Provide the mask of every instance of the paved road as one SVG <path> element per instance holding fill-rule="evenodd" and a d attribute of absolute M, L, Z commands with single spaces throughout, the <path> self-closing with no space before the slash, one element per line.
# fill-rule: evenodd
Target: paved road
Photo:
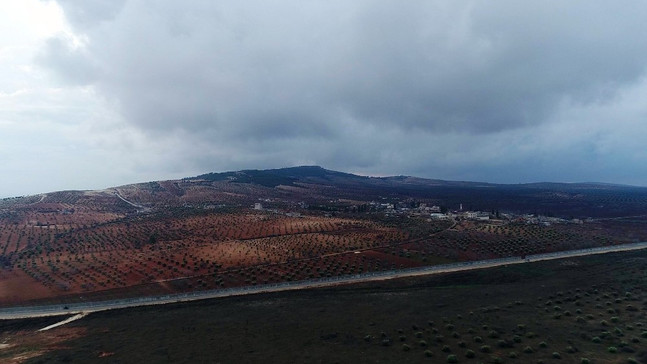
<path fill-rule="evenodd" d="M 0 308 L 0 319 L 6 319 L 27 318 L 77 314 L 86 314 L 114 309 L 154 305 L 201 300 L 214 298 L 303 289 L 333 286 L 345 284 L 385 280 L 406 277 L 436 274 L 489 268 L 513 264 L 520 264 L 548 260 L 560 259 L 591 255 L 634 250 L 647 249 L 647 242 L 627 244 L 596 248 L 532 255 L 523 258 L 517 257 L 448 264 L 433 266 L 412 268 L 392 271 L 370 273 L 305 281 L 235 288 L 158 296 L 95 302 L 75 303 L 65 306 L 59 305 Z"/>

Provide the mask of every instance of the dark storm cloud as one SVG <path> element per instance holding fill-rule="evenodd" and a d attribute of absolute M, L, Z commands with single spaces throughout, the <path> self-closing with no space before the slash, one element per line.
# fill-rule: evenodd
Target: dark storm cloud
<path fill-rule="evenodd" d="M 358 3 L 326 2 L 310 7 L 284 2 L 263 2 L 222 5 L 211 2 L 63 2 L 66 15 L 89 37 L 86 62 L 103 64 L 101 77 L 96 86 L 120 100 L 129 119 L 144 128 L 226 129 L 251 127 L 276 121 L 278 110 L 287 128 L 305 123 L 336 123 L 339 111 L 364 121 L 433 130 L 462 130 L 486 132 L 541 122 L 565 96 L 585 103 L 608 97 L 616 86 L 633 81 L 643 70 L 647 36 L 640 10 L 627 14 L 622 5 L 590 6 L 575 3 L 461 2 L 380 2 Z M 78 63 L 65 47 L 50 45 L 48 52 L 53 67 L 73 77 L 79 73 Z M 257 128 L 264 133 L 268 126 Z"/>
<path fill-rule="evenodd" d="M 239 154 L 252 153 L 245 143 L 259 143 L 276 153 L 240 156 L 249 163 L 292 164 L 305 160 L 345 169 L 412 160 L 419 165 L 433 165 L 423 159 L 430 153 L 451 160 L 456 145 L 445 144 L 451 139 L 458 144 L 472 143 L 472 136 L 505 135 L 508 131 L 529 130 L 552 122 L 569 105 L 596 105 L 614 102 L 620 90 L 637 85 L 644 74 L 647 51 L 647 27 L 643 26 L 647 6 L 641 2 L 574 2 L 552 1 L 531 3 L 511 1 L 331 1 L 309 2 L 264 1 L 249 2 L 177 1 L 78 2 L 58 0 L 83 46 L 71 46 L 63 38 L 51 40 L 42 54 L 41 61 L 69 81 L 94 86 L 104 97 L 116 101 L 127 122 L 146 132 L 158 134 L 182 130 L 192 140 L 211 147 L 215 156 L 225 149 Z M 421 138 L 448 134 L 456 137 L 437 139 L 432 147 Z"/>

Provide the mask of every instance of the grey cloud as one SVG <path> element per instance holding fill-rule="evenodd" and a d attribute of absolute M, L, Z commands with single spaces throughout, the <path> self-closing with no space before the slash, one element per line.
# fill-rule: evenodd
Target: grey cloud
<path fill-rule="evenodd" d="M 504 144 L 497 138 L 510 131 L 525 130 L 552 123 L 566 105 L 586 106 L 613 103 L 623 89 L 634 86 L 646 74 L 647 27 L 643 26 L 646 6 L 639 2 L 588 2 L 386 1 L 332 1 L 310 2 L 261 1 L 244 2 L 172 1 L 75 2 L 59 0 L 69 20 L 89 40 L 82 49 L 72 49 L 59 39 L 50 40 L 40 61 L 69 82 L 92 85 L 101 95 L 118 103 L 125 121 L 148 134 L 169 134 L 182 130 L 190 142 L 211 148 L 210 153 L 223 159 L 222 164 L 207 165 L 225 168 L 278 166 L 309 160 L 332 167 L 368 170 L 394 164 L 412 171 L 415 164 L 447 169 L 455 149 L 480 138 L 492 138 L 494 147 Z M 225 161 L 222 150 L 239 154 Z M 443 135 L 457 135 L 452 145 Z M 482 173 L 497 169 L 483 166 Z M 432 146 L 425 139 L 434 139 Z"/>
<path fill-rule="evenodd" d="M 113 20 L 117 15 L 127 0 L 95 0 L 89 1 L 67 0 L 55 0 L 63 9 L 67 18 L 72 26 L 78 29 L 83 30 L 94 27 L 103 22 Z"/>
<path fill-rule="evenodd" d="M 286 127 L 310 123 L 336 123 L 337 110 L 369 122 L 440 131 L 461 130 L 484 133 L 543 122 L 565 97 L 586 102 L 600 102 L 612 95 L 614 89 L 637 78 L 645 69 L 643 49 L 647 49 L 647 31 L 637 10 L 628 16 L 621 5 L 601 3 L 591 4 L 551 2 L 538 4 L 474 2 L 358 2 L 351 4 L 340 2 L 315 3 L 311 8 L 284 2 L 225 3 L 201 2 L 130 2 L 126 4 L 61 2 L 72 23 L 110 22 L 101 28 L 83 27 L 89 36 L 88 57 L 103 64 L 102 75 L 95 86 L 123 104 L 126 117 L 142 128 L 227 129 L 233 125 L 245 130 L 264 118 L 266 108 L 281 109 Z M 50 47 L 48 54 L 55 69 L 68 75 L 79 66 L 64 47 Z M 265 123 L 272 124 L 278 118 L 270 114 Z M 306 112 L 317 117 L 301 117 Z"/>
<path fill-rule="evenodd" d="M 47 67 L 53 68 L 57 70 L 57 77 L 61 82 L 74 85 L 87 85 L 99 81 L 100 74 L 100 70 L 98 66 L 87 52 L 81 47 L 74 44 L 74 40 L 64 35 L 61 35 L 48 39 L 41 52 L 36 56 L 36 62 Z"/>
<path fill-rule="evenodd" d="M 357 46 L 367 43 L 372 47 L 354 63 L 366 65 L 366 69 L 351 68 L 341 79 L 345 84 L 338 88 L 347 92 L 341 94 L 349 101 L 348 108 L 361 118 L 380 119 L 386 123 L 399 119 L 402 124 L 440 130 L 449 129 L 488 132 L 543 122 L 563 98 L 573 98 L 585 102 L 599 102 L 623 84 L 631 83 L 645 71 L 646 32 L 640 10 L 628 15 L 626 9 L 613 3 L 607 6 L 553 3 L 530 4 L 514 2 L 495 3 L 476 2 L 453 15 L 454 22 L 442 22 L 442 14 L 419 11 L 405 19 L 410 23 L 403 27 L 391 26 L 388 14 L 399 14 L 397 3 L 358 24 L 372 24 L 368 32 L 366 28 L 359 29 L 361 40 Z M 379 29 L 379 37 L 372 37 L 374 29 Z M 376 49 L 375 45 L 383 42 L 386 46 Z"/>

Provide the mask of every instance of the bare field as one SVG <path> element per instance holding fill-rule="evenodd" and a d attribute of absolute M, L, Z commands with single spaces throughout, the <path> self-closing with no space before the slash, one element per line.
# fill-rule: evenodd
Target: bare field
<path fill-rule="evenodd" d="M 327 218 L 314 216 L 292 217 L 268 212 L 246 211 L 227 213 L 188 214 L 184 216 L 135 215 L 127 218 L 116 219 L 114 215 L 94 214 L 75 211 L 62 216 L 52 211 L 53 205 L 25 212 L 21 222 L 0 224 L 0 248 L 4 253 L 4 265 L 0 279 L 0 285 L 6 288 L 0 298 L 1 304 L 15 304 L 26 301 L 51 297 L 78 295 L 107 290 L 121 289 L 149 284 L 175 291 L 224 287 L 292 280 L 351 273 L 391 267 L 394 263 L 389 260 L 354 255 L 354 251 L 398 243 L 408 238 L 406 232 L 374 222 L 342 218 Z M 64 218 L 69 215 L 78 215 L 81 222 L 93 220 L 95 223 L 69 224 Z M 417 265 L 412 261 L 405 266 Z"/>

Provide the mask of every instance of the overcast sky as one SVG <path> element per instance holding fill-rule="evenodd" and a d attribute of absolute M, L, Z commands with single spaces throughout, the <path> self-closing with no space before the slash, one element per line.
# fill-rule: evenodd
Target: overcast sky
<path fill-rule="evenodd" d="M 647 186 L 647 2 L 639 1 L 332 1 L 56 0 L 2 0 L 0 8 L 0 198 L 66 189 L 96 189 L 130 183 L 192 176 L 206 172 L 308 165 L 367 175 L 413 175 L 422 177 L 509 183 L 544 181 L 596 181 Z"/>

